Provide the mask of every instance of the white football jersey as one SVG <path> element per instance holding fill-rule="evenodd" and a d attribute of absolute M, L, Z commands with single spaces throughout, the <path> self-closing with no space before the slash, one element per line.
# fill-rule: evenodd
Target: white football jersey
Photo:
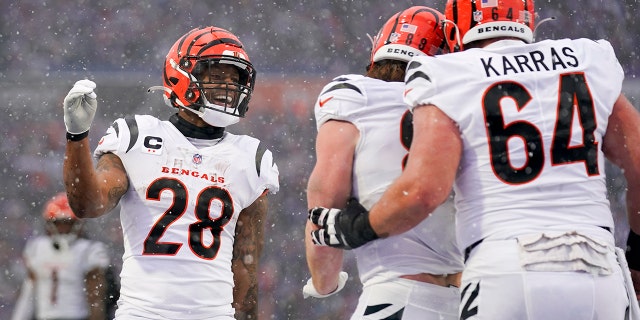
<path fill-rule="evenodd" d="M 96 268 L 105 269 L 109 264 L 109 259 L 105 245 L 100 242 L 81 238 L 77 238 L 68 245 L 58 245 L 59 250 L 54 248 L 54 242 L 51 237 L 43 235 L 30 239 L 25 246 L 23 256 L 26 266 L 35 274 L 35 289 L 34 294 L 36 306 L 35 312 L 38 319 L 79 319 L 88 317 L 89 311 L 85 288 L 85 277 L 88 272 Z"/>
<path fill-rule="evenodd" d="M 359 75 L 346 75 L 336 78 L 324 87 L 315 106 L 315 115 L 318 128 L 328 120 L 339 120 L 351 122 L 358 128 L 360 136 L 355 151 L 352 193 L 365 208 L 369 209 L 375 204 L 390 185 L 402 172 L 412 138 L 412 115 L 402 98 L 404 87 L 403 82 L 388 82 Z M 409 231 L 403 234 L 373 241 L 355 250 L 360 278 L 364 286 L 402 275 L 423 273 L 440 274 L 450 274 L 462 271 L 462 257 L 455 243 L 453 206 L 443 205 L 430 217 Z"/>
<path fill-rule="evenodd" d="M 576 40 L 563 39 L 543 41 L 526 45 L 520 41 L 505 40 L 494 43 L 482 49 L 475 49 L 434 57 L 418 57 L 411 62 L 407 76 L 405 101 L 412 106 L 434 104 L 459 125 L 464 149 L 455 185 L 458 233 L 461 246 L 466 247 L 484 238 L 507 239 L 526 232 L 559 231 L 575 230 L 587 233 L 607 234 L 601 227 L 613 229 L 613 222 L 606 193 L 605 176 L 605 160 L 601 149 L 603 138 L 613 106 L 620 93 L 624 74 L 608 41 Z"/>
<path fill-rule="evenodd" d="M 108 152 L 116 154 L 125 166 L 130 185 L 120 202 L 120 216 L 124 237 L 124 247 L 120 302 L 153 316 L 159 315 L 169 319 L 203 319 L 221 315 L 233 315 L 232 301 L 233 275 L 231 269 L 232 252 L 236 225 L 239 213 L 249 206 L 267 190 L 274 194 L 279 189 L 278 170 L 269 151 L 255 138 L 225 132 L 222 140 L 202 140 L 187 138 L 170 122 L 146 115 L 138 115 L 114 121 L 94 152 L 96 157 Z"/>

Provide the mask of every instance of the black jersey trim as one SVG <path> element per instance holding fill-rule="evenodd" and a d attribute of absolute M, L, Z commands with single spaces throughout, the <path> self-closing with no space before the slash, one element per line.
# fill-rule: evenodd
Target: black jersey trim
<path fill-rule="evenodd" d="M 361 90 L 357 87 L 351 84 L 347 83 L 340 83 L 338 84 L 337 84 L 328 89 L 324 92 L 321 94 L 325 94 L 332 91 L 340 89 L 348 89 L 353 90 L 359 93 L 360 94 L 362 94 Z"/>
<path fill-rule="evenodd" d="M 409 83 L 416 79 L 424 79 L 427 81 L 431 82 L 431 80 L 429 76 L 423 72 L 421 71 L 417 71 L 413 73 L 407 78 L 406 83 Z"/>
<path fill-rule="evenodd" d="M 137 121 L 136 122 L 135 116 L 130 116 L 124 118 L 129 130 L 130 136 L 129 144 L 125 152 L 125 153 L 132 149 L 135 144 L 138 140 L 139 132 Z"/>
<path fill-rule="evenodd" d="M 393 304 L 379 304 L 377 305 L 369 305 L 366 307 L 363 315 L 371 315 L 380 312 L 384 310 L 388 310 L 388 308 L 393 307 Z M 395 313 L 384 318 L 379 318 L 382 320 L 401 320 L 405 308 L 404 307 Z"/>
<path fill-rule="evenodd" d="M 255 157 L 255 163 L 257 175 L 260 176 L 261 172 L 261 165 L 262 159 L 266 151 L 267 150 L 265 146 L 260 142 L 257 149 Z"/>
<path fill-rule="evenodd" d="M 117 121 L 115 121 L 112 123 L 112 127 L 113 127 L 117 137 L 119 137 L 120 130 Z"/>

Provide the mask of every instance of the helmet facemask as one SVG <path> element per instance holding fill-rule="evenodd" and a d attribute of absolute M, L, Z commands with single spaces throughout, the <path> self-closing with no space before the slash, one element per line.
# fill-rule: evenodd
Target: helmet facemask
<path fill-rule="evenodd" d="M 48 220 L 46 223 L 46 229 L 52 240 L 53 245 L 54 249 L 62 251 L 68 250 L 68 249 L 77 238 L 78 238 L 82 228 L 83 223 L 76 219 L 70 219 L 66 218 L 64 219 L 58 219 Z"/>
<path fill-rule="evenodd" d="M 191 81 L 189 91 L 196 92 L 199 99 L 193 103 L 193 107 L 199 107 L 200 111 L 205 111 L 201 108 L 207 108 L 230 115 L 243 118 L 248 110 L 248 101 L 254 84 L 249 81 L 254 79 L 253 70 L 251 66 L 234 57 L 218 56 L 220 57 L 199 57 L 191 73 L 193 80 Z"/>

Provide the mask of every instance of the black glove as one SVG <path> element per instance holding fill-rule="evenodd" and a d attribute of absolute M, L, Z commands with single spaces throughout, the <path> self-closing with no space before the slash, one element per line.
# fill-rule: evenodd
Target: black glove
<path fill-rule="evenodd" d="M 349 250 L 359 247 L 379 237 L 372 228 L 369 219 L 369 213 L 354 197 L 348 200 L 346 208 L 342 210 L 330 208 L 316 207 L 309 210 L 309 221 L 322 228 L 311 232 L 313 244 Z"/>
<path fill-rule="evenodd" d="M 631 269 L 640 271 L 640 235 L 637 234 L 630 230 L 627 242 L 626 257 L 629 268 Z"/>

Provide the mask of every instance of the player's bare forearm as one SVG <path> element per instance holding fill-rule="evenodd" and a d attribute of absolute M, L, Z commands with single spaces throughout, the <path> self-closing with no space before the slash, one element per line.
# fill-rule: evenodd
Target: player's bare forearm
<path fill-rule="evenodd" d="M 344 253 L 342 249 L 314 245 L 311 239 L 311 232 L 320 228 L 307 220 L 305 227 L 305 253 L 308 268 L 311 274 L 312 281 L 316 291 L 321 294 L 327 294 L 335 290 L 338 285 L 338 278 L 339 274 L 342 270 Z M 350 171 L 346 174 L 342 175 L 345 181 L 332 183 L 337 180 L 331 180 L 332 174 L 327 174 L 323 176 L 329 178 L 326 184 L 322 184 L 320 174 L 315 174 L 319 171 L 314 170 L 309 180 L 307 195 L 308 208 L 312 208 L 318 206 L 338 208 L 344 208 L 351 191 Z"/>
<path fill-rule="evenodd" d="M 628 220 L 631 228 L 635 233 L 640 234 L 640 199 L 637 197 L 640 196 L 640 182 L 636 180 L 637 181 L 633 181 L 627 185 L 627 197 L 626 195 L 627 202 L 627 206 Z"/>
<path fill-rule="evenodd" d="M 116 206 L 120 198 L 128 188 L 128 181 L 123 164 L 117 156 L 112 154 L 104 154 L 98 161 L 95 169 L 89 145 L 89 138 L 78 141 L 67 141 L 63 170 L 63 177 L 70 205 L 78 217 L 85 218 L 98 217 L 108 212 Z"/>
<path fill-rule="evenodd" d="M 309 208 L 320 206 L 331 208 L 344 208 L 351 191 L 351 161 L 337 161 L 345 165 L 332 163 L 319 155 L 317 164 L 309 178 L 307 189 L 307 202 Z M 338 277 L 343 265 L 343 250 L 334 248 L 314 245 L 311 239 L 311 232 L 320 228 L 307 220 L 305 228 L 305 252 L 307 264 L 315 289 L 321 294 L 328 294 L 335 290 L 338 285 Z M 354 158 L 351 152 L 350 159 Z"/>
<path fill-rule="evenodd" d="M 353 162 L 356 146 L 359 140 L 359 131 L 355 125 L 347 121 L 329 120 L 321 126 L 316 139 L 316 164 L 309 178 L 307 186 L 307 205 L 309 209 L 317 206 L 331 208 L 344 208 L 352 192 L 352 184 Z M 305 228 L 305 248 L 307 264 L 312 277 L 313 284 L 317 292 L 321 294 L 328 294 L 335 290 L 338 285 L 339 274 L 342 270 L 343 260 L 343 250 L 334 248 L 314 245 L 311 239 L 311 231 L 319 229 L 316 225 L 307 220 Z"/>
<path fill-rule="evenodd" d="M 268 202 L 266 196 L 264 195 L 259 198 L 250 206 L 246 208 L 240 213 L 236 229 L 232 262 L 232 267 L 234 275 L 234 301 L 233 305 L 236 310 L 236 319 L 258 319 L 258 273 L 259 261 L 264 242 L 263 233 L 266 216 L 268 209 Z"/>
<path fill-rule="evenodd" d="M 333 292 L 338 286 L 338 280 L 339 274 L 342 270 L 344 253 L 344 250 L 335 248 L 315 245 L 311 239 L 311 231 L 319 228 L 308 220 L 305 229 L 305 249 L 307 264 L 312 277 L 313 285 L 317 292 L 323 295 Z"/>
<path fill-rule="evenodd" d="M 97 191 L 93 185 L 96 178 L 95 170 L 93 167 L 93 160 L 92 160 L 88 137 L 78 141 L 68 141 L 66 147 L 65 156 L 63 166 L 63 178 L 70 206 L 71 206 L 77 216 L 81 217 L 85 217 L 85 211 L 93 211 L 86 209 L 92 207 L 89 203 L 97 197 L 95 193 L 90 191 Z"/>
<path fill-rule="evenodd" d="M 627 203 L 627 210 L 630 227 L 637 233 L 640 233 L 640 162 L 637 161 L 640 157 L 640 145 L 637 143 L 640 138 L 640 114 L 625 96 L 621 94 L 615 104 L 612 112 L 609 118 L 609 124 L 606 131 L 602 148 L 606 157 L 613 163 L 622 168 L 627 182 L 627 191 L 626 195 Z"/>
<path fill-rule="evenodd" d="M 106 289 L 106 283 L 104 274 L 104 270 L 97 268 L 88 272 L 85 278 L 85 289 L 90 313 L 89 320 L 106 320 L 106 309 L 105 302 L 107 298 L 105 293 Z"/>

